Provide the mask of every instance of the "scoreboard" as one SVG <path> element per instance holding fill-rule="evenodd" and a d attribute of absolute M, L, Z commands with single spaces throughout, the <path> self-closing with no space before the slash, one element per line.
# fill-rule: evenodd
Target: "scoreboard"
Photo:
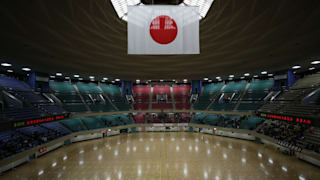
<path fill-rule="evenodd" d="M 41 118 L 28 120 L 13 122 L 12 125 L 13 128 L 18 128 L 28 126 L 30 126 L 43 123 L 50 122 L 54 121 L 59 120 L 65 119 L 69 117 L 69 114 L 61 114 L 63 115 L 49 116 Z"/>
<path fill-rule="evenodd" d="M 278 120 L 282 120 L 290 122 L 293 122 L 301 124 L 310 124 L 312 123 L 311 119 L 302 117 L 298 117 L 286 115 L 281 115 L 265 113 L 260 113 L 259 116 L 265 118 Z"/>

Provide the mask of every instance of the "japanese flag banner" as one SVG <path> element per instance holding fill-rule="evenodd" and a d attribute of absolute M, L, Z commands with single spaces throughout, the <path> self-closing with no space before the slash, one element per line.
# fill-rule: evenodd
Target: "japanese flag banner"
<path fill-rule="evenodd" d="M 198 7 L 177 6 L 165 5 L 147 5 L 145 6 L 128 6 L 128 54 L 147 54 L 154 55 L 177 54 L 200 54 L 199 43 L 199 20 Z"/>

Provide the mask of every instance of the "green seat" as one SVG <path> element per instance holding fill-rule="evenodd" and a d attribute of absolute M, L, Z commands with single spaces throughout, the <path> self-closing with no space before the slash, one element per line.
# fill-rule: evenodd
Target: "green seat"
<path fill-rule="evenodd" d="M 99 89 L 97 84 L 93 83 L 87 83 L 77 82 L 76 84 L 80 93 L 86 93 L 84 94 L 95 93 L 101 93 L 101 90 Z"/>
<path fill-rule="evenodd" d="M 249 117 L 243 120 L 242 121 L 240 125 L 240 128 L 243 129 L 247 129 L 252 130 L 256 128 L 258 124 L 262 123 L 265 119 L 258 117 Z"/>
<path fill-rule="evenodd" d="M 89 105 L 90 108 L 92 112 L 111 112 L 115 111 L 115 110 L 111 104 L 107 103 L 108 104 L 95 104 Z"/>
<path fill-rule="evenodd" d="M 69 119 L 58 121 L 62 124 L 69 129 L 74 132 L 86 130 L 88 129 L 82 124 L 81 119 L 82 118 L 72 118 L 70 119 Z"/>
<path fill-rule="evenodd" d="M 112 85 L 100 84 L 100 86 L 103 91 L 110 99 L 115 106 L 121 111 L 129 111 L 131 107 L 127 102 L 125 98 L 121 93 L 120 88 L 118 86 Z"/>
<path fill-rule="evenodd" d="M 64 109 L 70 112 L 74 112 L 77 113 L 82 112 L 86 112 L 88 111 L 85 106 L 84 104 L 65 104 L 63 107 Z"/>
<path fill-rule="evenodd" d="M 96 117 L 85 117 L 81 118 L 81 121 L 85 124 L 88 129 L 97 129 L 104 128 L 105 126 L 104 122 L 100 120 L 100 117 L 98 116 Z"/>
<path fill-rule="evenodd" d="M 197 103 L 193 105 L 193 108 L 197 110 L 203 110 L 207 109 L 207 108 L 211 102 L 211 100 L 210 99 L 217 95 L 217 94 L 223 86 L 225 84 L 221 83 L 217 83 L 219 84 L 209 84 L 205 86 L 204 87 L 202 92 L 199 97 L 199 99 Z"/>
<path fill-rule="evenodd" d="M 72 82 L 63 82 L 49 81 L 49 83 L 50 89 L 58 93 L 60 92 L 61 93 L 75 93 L 76 91 L 72 84 L 70 83 Z"/>

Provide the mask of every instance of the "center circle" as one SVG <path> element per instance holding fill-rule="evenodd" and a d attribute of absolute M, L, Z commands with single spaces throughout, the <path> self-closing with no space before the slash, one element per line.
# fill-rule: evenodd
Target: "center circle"
<path fill-rule="evenodd" d="M 176 38 L 178 31 L 177 25 L 175 21 L 170 17 L 165 15 L 161 15 L 152 20 L 151 24 L 150 25 L 150 34 L 153 40 L 158 43 L 161 44 L 168 44 L 174 41 Z"/>

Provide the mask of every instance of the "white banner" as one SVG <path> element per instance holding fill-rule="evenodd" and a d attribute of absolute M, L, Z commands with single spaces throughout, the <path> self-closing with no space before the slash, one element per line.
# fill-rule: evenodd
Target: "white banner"
<path fill-rule="evenodd" d="M 190 7 L 166 5 L 148 5 L 144 6 L 128 6 L 128 54 L 200 54 L 199 43 L 199 22 L 198 7 Z"/>

